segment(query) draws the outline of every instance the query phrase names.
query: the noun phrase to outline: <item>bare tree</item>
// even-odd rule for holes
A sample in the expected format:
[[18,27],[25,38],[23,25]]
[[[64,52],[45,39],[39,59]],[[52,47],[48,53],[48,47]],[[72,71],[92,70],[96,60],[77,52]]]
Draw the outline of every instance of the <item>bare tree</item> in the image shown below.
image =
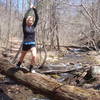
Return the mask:
[[[5,42],[8,47],[6,48],[10,48],[10,42],[8,42],[12,37],[18,37],[18,38],[22,37],[22,31],[21,24],[22,26],[22,21],[24,14],[28,8],[28,6],[31,2],[35,2],[37,4],[37,8],[39,16],[39,21],[37,29],[36,29],[38,41],[40,42],[45,41],[45,43],[51,46],[51,48],[55,48],[57,44],[62,45],[80,45],[78,40],[80,38],[81,40],[80,34],[85,32],[86,36],[92,37],[91,36],[91,32],[93,34],[93,30],[94,31],[94,35],[93,35],[92,39],[96,45],[99,39],[100,23],[100,0],[93,0],[90,2],[91,0],[80,0],[82,1],[78,4],[75,4],[75,2],[71,2],[74,0],[34,0],[22,0],[22,4],[20,4],[19,0],[14,0],[14,3],[13,0],[3,0],[5,1],[5,5],[4,3],[0,3],[0,15],[1,13],[0,19],[3,19],[1,23],[0,22],[1,30],[1,34],[6,34],[3,36],[1,35],[2,39],[5,40],[9,40]],[[5,22],[6,20],[7,24],[5,26]],[[59,43],[57,42],[59,39]],[[7,43],[9,43],[9,45],[7,45]],[[2,18],[5,17],[5,19]]]

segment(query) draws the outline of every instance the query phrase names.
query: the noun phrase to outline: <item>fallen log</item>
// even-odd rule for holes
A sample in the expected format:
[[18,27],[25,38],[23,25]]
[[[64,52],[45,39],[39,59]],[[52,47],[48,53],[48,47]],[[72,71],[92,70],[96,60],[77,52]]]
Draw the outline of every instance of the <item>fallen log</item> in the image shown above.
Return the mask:
[[3,74],[5,74],[11,78],[12,78],[18,82],[19,82],[24,85],[25,85],[34,90],[37,90],[39,94],[40,93],[52,98],[54,100],[100,100],[100,92],[95,90],[88,90],[81,88],[73,86],[65,85],[62,84],[51,78],[46,76],[47,75],[37,73],[31,74],[33,73],[27,73],[20,70],[15,69],[13,64],[11,64],[8,60],[4,59],[0,59],[0,72]]
[[60,70],[62,69],[54,70],[56,69],[52,69],[48,70],[50,69],[44,70],[40,69],[42,70],[38,69],[40,70],[37,69],[38,72],[42,74],[56,74],[65,73],[69,73],[77,71],[87,70],[86,71],[90,69],[90,67],[82,67],[84,68],[80,68],[74,69],[76,68],[68,69],[67,68]]

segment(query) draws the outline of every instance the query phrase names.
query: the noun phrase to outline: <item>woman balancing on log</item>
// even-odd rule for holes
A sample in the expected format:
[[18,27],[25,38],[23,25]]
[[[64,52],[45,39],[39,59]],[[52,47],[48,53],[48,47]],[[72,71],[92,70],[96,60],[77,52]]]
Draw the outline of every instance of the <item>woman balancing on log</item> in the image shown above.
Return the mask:
[[16,68],[20,69],[18,68],[20,68],[24,58],[28,51],[31,51],[32,55],[32,59],[29,67],[29,71],[33,73],[36,71],[33,69],[33,65],[35,64],[36,60],[36,46],[35,37],[35,33],[34,29],[36,28],[38,20],[39,19],[38,16],[37,12],[36,7],[35,7],[31,4],[30,8],[29,9],[25,14],[24,18],[23,19],[23,24],[22,25],[23,29],[23,33],[24,37],[23,35],[23,41],[21,55],[17,64],[16,63]]

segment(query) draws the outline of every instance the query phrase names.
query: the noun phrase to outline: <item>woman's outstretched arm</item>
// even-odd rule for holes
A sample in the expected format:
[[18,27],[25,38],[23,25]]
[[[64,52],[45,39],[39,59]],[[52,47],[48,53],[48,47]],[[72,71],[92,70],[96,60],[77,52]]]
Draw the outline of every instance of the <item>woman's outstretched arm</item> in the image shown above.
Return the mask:
[[33,25],[34,27],[35,28],[37,24],[39,19],[37,11],[35,8],[32,8],[35,14],[35,21]]
[[23,29],[23,33],[25,31],[26,21],[27,17],[28,17],[30,12],[32,9],[31,7],[25,14],[24,18],[23,19],[22,25]]

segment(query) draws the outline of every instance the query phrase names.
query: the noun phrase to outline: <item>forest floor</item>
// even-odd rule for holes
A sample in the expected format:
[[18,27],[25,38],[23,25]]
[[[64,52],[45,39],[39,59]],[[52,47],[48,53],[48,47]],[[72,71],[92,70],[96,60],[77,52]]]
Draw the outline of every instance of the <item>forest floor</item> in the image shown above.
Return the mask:
[[[59,52],[55,50],[49,51],[47,53],[47,57],[46,62],[44,68],[39,71],[42,72],[54,71],[55,72],[57,70],[64,70],[66,68],[69,72],[68,72],[64,73],[49,73],[45,75],[49,75],[47,76],[51,77],[64,84],[68,84],[72,85],[77,86],[88,89],[95,89],[99,91],[100,89],[100,82],[99,80],[95,80],[91,78],[90,77],[86,79],[85,77],[87,73],[83,70],[80,71],[79,68],[86,67],[95,66],[99,66],[100,64],[100,58],[99,51],[82,51],[82,49],[76,48],[69,48],[69,50],[65,48],[62,48],[63,50]],[[51,100],[41,95],[36,93],[36,91],[32,91],[32,90],[8,78],[8,77],[1,74],[0,75],[0,100]],[[10,57],[14,57],[14,56],[18,50],[20,43],[18,41],[14,41],[16,42],[12,43],[12,49],[11,53],[6,53],[10,50],[6,50],[6,52],[4,47],[1,48],[0,53],[0,57],[5,57],[3,58],[9,59]],[[24,61],[24,66],[25,64],[28,65],[29,63],[31,54],[29,53],[26,57]],[[76,69],[75,71],[71,71],[71,73],[70,70],[74,69],[72,68]],[[85,75],[83,75],[84,73],[85,72]]]

